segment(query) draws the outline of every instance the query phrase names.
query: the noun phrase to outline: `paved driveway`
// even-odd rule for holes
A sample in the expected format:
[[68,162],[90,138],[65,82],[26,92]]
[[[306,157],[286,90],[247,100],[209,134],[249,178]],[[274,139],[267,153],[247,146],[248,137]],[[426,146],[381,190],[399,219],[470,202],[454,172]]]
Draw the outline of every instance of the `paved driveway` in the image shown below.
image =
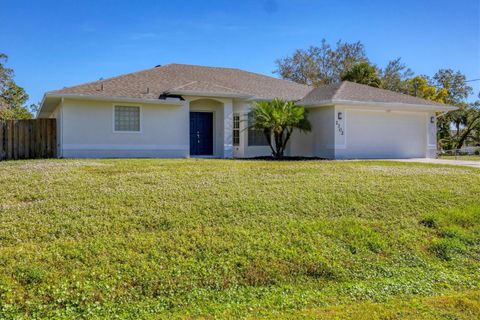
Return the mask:
[[435,159],[424,158],[417,158],[413,159],[387,159],[390,161],[411,162],[422,163],[443,164],[451,165],[464,166],[479,168],[480,168],[480,161],[458,160]]

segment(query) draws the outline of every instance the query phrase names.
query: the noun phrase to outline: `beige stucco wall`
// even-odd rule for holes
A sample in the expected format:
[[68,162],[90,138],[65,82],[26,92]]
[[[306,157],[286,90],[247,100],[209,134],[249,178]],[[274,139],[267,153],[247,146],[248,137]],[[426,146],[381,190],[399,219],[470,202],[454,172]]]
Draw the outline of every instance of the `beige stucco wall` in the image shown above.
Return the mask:
[[[248,146],[248,113],[251,107],[251,101],[200,97],[187,97],[185,101],[177,104],[122,103],[71,99],[63,99],[51,116],[57,119],[57,140],[59,144],[59,156],[72,157],[189,157],[189,111],[213,112],[214,117],[214,156],[245,158],[270,155],[272,150],[267,146]],[[388,110],[384,108],[336,105],[310,108],[308,116],[312,124],[312,131],[306,134],[296,131],[292,136],[286,155],[296,156],[319,157],[330,159],[390,157],[436,157],[436,127],[434,111]],[[135,133],[113,132],[113,117],[114,105],[124,105],[139,106],[141,110],[141,132]],[[234,112],[240,114],[240,146],[232,146],[232,118]],[[364,112],[371,112],[372,117],[364,116]],[[343,118],[337,117],[340,111]]]
[[334,151],[333,147],[334,141],[334,106],[323,106],[325,107],[309,108],[307,116],[312,126],[311,132],[305,133],[294,131],[289,144],[288,154],[292,156],[296,156],[317,157],[330,159],[334,157]]
[[415,110],[392,110],[371,106],[347,106],[337,105],[313,108],[309,108],[308,116],[312,126],[312,131],[306,135],[297,131],[293,134],[289,145],[288,154],[292,156],[311,156],[332,159],[385,158],[436,157],[436,123],[430,120],[435,118],[435,112]]
[[[436,157],[436,124],[431,122],[431,117],[435,117],[434,112],[402,109],[392,109],[366,106],[361,108],[358,107],[335,105],[335,114],[337,126],[335,130],[335,159],[375,158],[401,158]],[[342,112],[342,119],[338,120],[338,114]]]
[[314,156],[324,158],[330,159],[334,157],[334,150],[332,144],[334,142],[333,138],[333,134],[335,125],[335,121],[334,106],[327,106],[318,108],[312,110],[312,128],[314,143]]
[[[188,105],[143,104],[131,103],[120,103],[96,101],[74,100],[65,99],[61,109],[62,151],[63,157],[188,157],[189,149],[189,120]],[[124,105],[139,106],[141,110],[141,133],[113,132],[113,111],[114,105]]]

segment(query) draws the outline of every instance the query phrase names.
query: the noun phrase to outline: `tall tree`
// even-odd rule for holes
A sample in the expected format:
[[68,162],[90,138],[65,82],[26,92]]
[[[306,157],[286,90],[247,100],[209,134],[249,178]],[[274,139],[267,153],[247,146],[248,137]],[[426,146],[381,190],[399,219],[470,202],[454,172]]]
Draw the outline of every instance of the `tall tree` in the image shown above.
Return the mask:
[[462,148],[466,142],[470,139],[474,139],[474,135],[475,131],[480,129],[480,110],[474,107],[472,103],[462,111],[462,126],[460,131],[457,128],[456,135],[453,137],[455,142],[455,147],[458,149]]
[[[465,102],[468,97],[474,90],[467,84],[465,75],[458,71],[454,71],[450,69],[441,69],[433,76],[432,83],[436,88],[442,92],[444,96],[443,101],[444,103],[456,106],[460,109],[441,115],[438,119],[438,130],[437,132],[439,144],[443,149],[461,149],[480,121],[480,113],[475,104],[468,104]],[[453,132],[452,127],[455,129]]]
[[381,87],[388,90],[405,93],[406,89],[406,79],[411,78],[414,74],[412,70],[408,68],[405,64],[401,62],[401,58],[397,58],[388,62],[387,66],[383,69],[380,70],[381,83]]
[[298,83],[316,86],[339,82],[343,73],[357,63],[367,60],[365,53],[364,46],[361,42],[350,43],[338,41],[334,49],[324,38],[319,46],[312,46],[307,49],[298,49],[290,56],[276,60],[277,69],[274,72],[278,74],[284,79],[288,79]]
[[356,64],[351,67],[342,75],[341,79],[367,85],[378,88],[381,84],[381,80],[378,74],[378,70],[376,67],[365,61]]
[[448,93],[448,95],[445,102],[449,104],[455,105],[463,103],[473,91],[473,88],[468,85],[466,81],[466,76],[459,71],[454,71],[451,69],[440,69],[433,77],[433,84],[438,88],[445,89]]
[[[476,101],[460,108],[457,110],[452,111],[442,116],[438,132],[439,136],[439,144],[444,149],[461,149],[465,143],[470,141],[475,144],[479,144],[478,137],[478,133],[480,130],[480,101]],[[445,126],[449,126],[446,129]],[[451,130],[453,126],[454,130]]]
[[0,120],[13,119],[27,119],[33,116],[25,105],[28,99],[28,95],[23,88],[17,85],[13,79],[14,73],[12,69],[6,67],[6,63],[8,59],[7,55],[0,53]]
[[12,109],[19,108],[23,107],[27,101],[29,97],[23,88],[18,86],[12,79],[5,84],[5,90],[0,93],[0,99],[7,105]]
[[6,67],[6,63],[8,59],[7,55],[0,53],[0,92],[4,91],[4,86],[8,81],[12,79],[13,75],[13,70],[9,68]]
[[442,88],[438,88],[435,86],[430,84],[430,80],[428,76],[420,75],[404,81],[404,93],[424,99],[441,103],[446,103],[446,99],[448,95],[447,89]]

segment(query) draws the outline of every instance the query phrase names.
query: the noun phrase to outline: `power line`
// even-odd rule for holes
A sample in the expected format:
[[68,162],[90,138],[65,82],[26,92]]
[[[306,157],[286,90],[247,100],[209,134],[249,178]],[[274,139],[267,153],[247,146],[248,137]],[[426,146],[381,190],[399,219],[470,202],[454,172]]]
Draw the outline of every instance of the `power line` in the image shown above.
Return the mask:
[[466,80],[463,82],[471,82],[476,81],[480,81],[480,78],[476,79]]

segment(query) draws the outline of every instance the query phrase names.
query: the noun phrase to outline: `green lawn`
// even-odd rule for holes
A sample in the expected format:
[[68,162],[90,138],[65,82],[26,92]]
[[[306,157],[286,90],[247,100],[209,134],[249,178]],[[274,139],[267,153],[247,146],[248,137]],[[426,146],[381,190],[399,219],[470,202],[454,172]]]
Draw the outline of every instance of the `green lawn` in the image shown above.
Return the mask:
[[120,318],[250,318],[393,319],[406,318],[439,319],[472,319],[480,317],[480,169],[408,163],[311,161],[289,162],[214,160],[149,160],[49,160],[6,162],[0,164],[0,318],[110,318],[115,314]]

